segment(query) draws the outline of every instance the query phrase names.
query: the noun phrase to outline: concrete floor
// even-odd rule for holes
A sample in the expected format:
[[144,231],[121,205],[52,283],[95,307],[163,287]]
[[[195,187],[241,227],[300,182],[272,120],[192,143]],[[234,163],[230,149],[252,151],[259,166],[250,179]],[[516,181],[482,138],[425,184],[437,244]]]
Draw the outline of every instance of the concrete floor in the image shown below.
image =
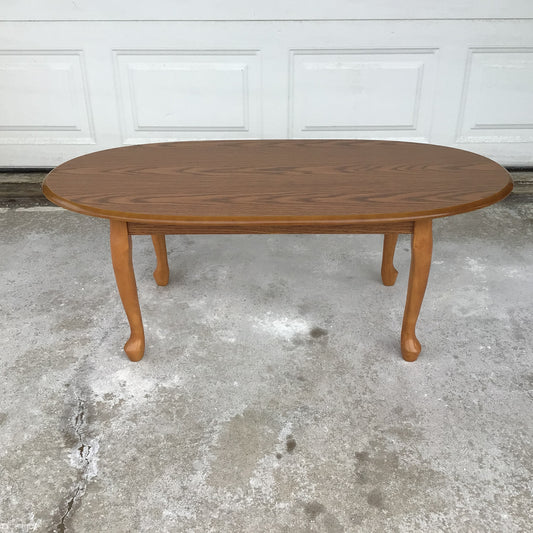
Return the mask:
[[533,205],[531,195],[514,195],[502,203],[480,211],[436,221],[433,266],[417,332],[424,348],[417,363],[405,363],[399,355],[399,337],[409,265],[409,239],[401,236],[395,260],[400,274],[394,288],[380,285],[381,236],[168,236],[171,283],[158,288],[150,275],[155,262],[149,237],[134,237],[136,273],[147,336],[147,353],[140,363],[130,363],[121,349],[129,331],[115,287],[108,249],[107,222],[47,207],[1,209],[0,280],[3,344],[0,354],[0,531],[5,532],[401,532],[532,532],[533,402]]

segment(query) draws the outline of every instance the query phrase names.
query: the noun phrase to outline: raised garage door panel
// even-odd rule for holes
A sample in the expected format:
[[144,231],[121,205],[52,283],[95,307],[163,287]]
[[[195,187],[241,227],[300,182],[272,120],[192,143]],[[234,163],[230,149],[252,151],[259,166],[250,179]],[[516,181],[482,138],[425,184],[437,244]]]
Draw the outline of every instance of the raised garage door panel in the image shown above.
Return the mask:
[[430,142],[472,150],[509,165],[533,165],[533,25],[531,20],[372,20],[90,21],[0,21],[0,167],[54,166],[67,159],[91,151],[135,143],[198,139],[253,138],[376,138]]
[[56,144],[61,143],[84,144],[94,144],[94,135],[87,97],[87,89],[81,51],[55,50],[16,50],[12,51],[0,51],[0,77],[2,94],[0,100],[0,143],[5,144],[17,143],[38,144]]
[[460,114],[458,142],[464,143],[481,142],[533,142],[533,47],[515,48],[491,48],[470,49],[468,58],[462,105]]
[[161,50],[147,52],[115,51],[114,56],[124,143],[149,142],[165,140],[174,135],[184,139],[200,137],[216,138],[222,133],[233,133],[241,137],[261,137],[261,88],[259,56],[256,51],[237,50],[195,51],[178,51]]
[[291,137],[343,137],[374,138],[402,138],[415,141],[427,141],[430,135],[431,113],[434,104],[436,63],[435,49],[391,49],[327,50],[293,51],[290,71],[292,85],[291,104]]

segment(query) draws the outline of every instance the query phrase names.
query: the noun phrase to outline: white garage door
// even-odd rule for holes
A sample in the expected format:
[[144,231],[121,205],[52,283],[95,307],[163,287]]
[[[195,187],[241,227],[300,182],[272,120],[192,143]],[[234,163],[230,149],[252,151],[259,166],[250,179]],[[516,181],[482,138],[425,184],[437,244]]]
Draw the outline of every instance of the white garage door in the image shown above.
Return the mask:
[[483,154],[509,166],[533,165],[533,2],[526,0],[429,2],[425,0],[305,1],[212,0],[194,1],[108,2],[103,0],[1,1],[0,7],[0,167],[49,167],[83,153],[127,144],[176,140],[242,138],[376,138],[429,142],[462,148]]

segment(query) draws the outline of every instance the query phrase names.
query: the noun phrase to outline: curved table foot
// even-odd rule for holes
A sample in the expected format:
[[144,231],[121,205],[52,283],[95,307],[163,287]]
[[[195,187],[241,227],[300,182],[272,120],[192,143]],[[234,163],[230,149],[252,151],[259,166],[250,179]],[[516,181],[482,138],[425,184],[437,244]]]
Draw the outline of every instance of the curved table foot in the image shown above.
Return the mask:
[[420,353],[421,349],[421,345],[416,336],[415,329],[420,310],[425,292],[430,269],[432,252],[432,219],[423,219],[415,221],[412,237],[411,250],[411,262],[406,303],[402,327],[401,338],[401,347],[404,360],[409,361],[415,361]]
[[127,223],[122,221],[110,220],[110,238],[112,262],[118,289],[130,327],[131,334],[129,339],[123,348],[131,361],[138,361],[143,357],[145,345],[144,332],[141,313],[138,299],[137,290],[133,267],[132,258],[131,236],[128,234]]
[[381,271],[382,282],[386,286],[391,286],[395,283],[398,273],[394,266],[393,262],[395,249],[398,238],[398,233],[388,233],[384,234],[383,251]]
[[145,346],[144,332],[141,337],[140,337],[132,332],[131,336],[124,346],[124,350],[131,361],[136,362],[142,359],[144,354]]
[[169,278],[169,271],[166,246],[165,235],[152,235],[152,239],[157,260],[157,266],[153,273],[153,276],[156,282],[160,286],[164,286],[168,284]]
[[421,345],[413,332],[412,334],[408,335],[402,335],[401,342],[401,346],[402,356],[404,360],[408,362],[412,362],[416,361],[421,351]]

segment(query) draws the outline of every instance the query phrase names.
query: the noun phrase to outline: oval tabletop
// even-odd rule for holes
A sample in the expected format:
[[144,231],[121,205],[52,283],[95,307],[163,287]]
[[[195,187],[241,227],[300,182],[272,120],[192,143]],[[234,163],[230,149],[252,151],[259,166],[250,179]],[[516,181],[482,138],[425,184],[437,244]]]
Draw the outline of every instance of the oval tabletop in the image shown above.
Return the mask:
[[144,144],[105,150],[78,157],[59,166],[48,175],[43,184],[43,192],[49,200],[65,208],[88,215],[133,222],[178,224],[182,223],[267,222],[273,223],[332,222],[386,222],[440,217],[474,210],[499,201],[512,191],[512,181],[507,171],[494,161],[467,151],[429,144],[374,140],[248,140],[242,141],[206,141]]

